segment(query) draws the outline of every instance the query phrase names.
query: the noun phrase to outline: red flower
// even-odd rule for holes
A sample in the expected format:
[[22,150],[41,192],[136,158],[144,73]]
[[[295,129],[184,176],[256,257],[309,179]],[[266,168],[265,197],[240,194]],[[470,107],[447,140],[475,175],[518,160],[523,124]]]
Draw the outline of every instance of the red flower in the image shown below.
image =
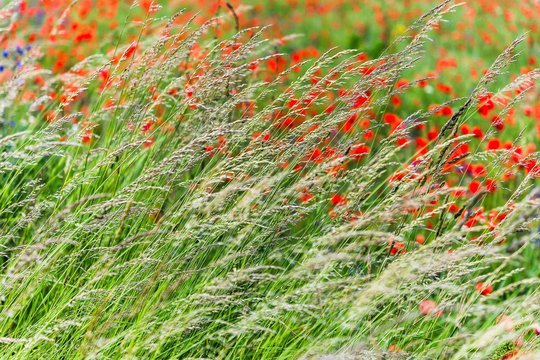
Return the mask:
[[314,197],[309,191],[310,190],[306,190],[299,196],[299,200],[303,203],[306,203],[311,201]]
[[451,107],[447,105],[441,109],[441,115],[449,117],[453,115],[453,111]]
[[371,94],[368,90],[368,92],[358,95],[354,100],[354,102],[352,108],[355,109],[361,108],[369,99],[369,98]]
[[142,0],[140,3],[141,8],[148,13],[152,13],[157,12],[160,8],[161,6],[156,3],[155,1],[149,0]]
[[486,166],[482,164],[472,165],[472,172],[473,176],[478,177],[482,177],[486,175],[487,174],[486,167]]
[[81,139],[81,140],[83,144],[88,145],[91,143],[92,137],[92,130],[85,130],[85,131]]
[[317,148],[316,148],[309,154],[308,155],[306,160],[313,161],[317,160],[322,156],[322,152],[321,149]]
[[472,194],[475,194],[479,192],[481,188],[481,183],[477,180],[472,180],[469,185],[469,189]]
[[267,67],[269,71],[275,73],[279,73],[285,70],[287,63],[286,59],[282,56],[278,55],[266,61],[266,63]]
[[475,126],[472,131],[472,132],[476,138],[480,139],[483,138],[484,135],[480,127],[476,126]]
[[392,248],[390,250],[390,255],[402,254],[406,252],[405,245],[403,242],[399,242],[397,241],[392,244]]
[[334,194],[331,199],[331,203],[336,206],[339,205],[343,205],[347,203],[347,201],[345,197],[339,194]]
[[428,139],[432,141],[436,139],[438,136],[439,131],[438,130],[437,128],[433,128],[429,130],[427,135]]
[[366,130],[363,135],[364,139],[364,140],[368,141],[373,139],[374,135],[374,132],[371,130]]
[[457,204],[453,203],[450,203],[448,207],[448,211],[452,213],[455,213],[459,211],[459,206]]
[[136,42],[132,42],[129,46],[124,52],[122,56],[123,59],[126,59],[131,57],[135,52],[138,46]]
[[146,149],[151,148],[153,146],[155,142],[155,138],[154,137],[150,137],[143,143],[143,147]]
[[400,147],[407,147],[409,144],[409,139],[406,137],[400,137],[396,142],[396,144]]
[[152,120],[148,120],[142,127],[141,131],[144,133],[149,131],[151,128],[153,124],[153,121]]
[[476,287],[476,289],[480,294],[484,296],[488,295],[493,292],[493,287],[490,285],[486,284],[482,282],[478,282],[475,287]]
[[420,302],[419,307],[420,311],[425,315],[433,315],[437,317],[441,316],[443,312],[439,310],[437,305],[434,301],[430,300],[424,300]]
[[486,145],[487,150],[497,150],[501,147],[501,143],[499,139],[497,138],[493,138],[488,141],[487,146]]
[[364,144],[358,144],[360,145],[356,145],[351,148],[350,153],[355,160],[360,160],[364,158],[368,153],[369,155],[370,147]]
[[504,124],[502,120],[500,119],[499,115],[494,115],[491,120],[492,125],[499,131],[502,131],[504,128]]
[[487,191],[491,193],[495,192],[497,188],[497,185],[495,180],[493,179],[487,179],[486,182],[485,186]]
[[469,228],[476,226],[478,222],[485,220],[485,218],[482,207],[478,208],[473,213],[468,219],[465,223],[464,225]]
[[248,68],[251,71],[255,71],[257,70],[259,66],[259,62],[257,61],[251,61],[253,62],[249,63]]
[[383,120],[386,123],[394,127],[394,128],[401,123],[401,119],[396,115],[392,113],[388,113],[384,115]]
[[492,100],[492,96],[491,94],[487,94],[479,97],[478,111],[482,116],[487,117],[491,111],[495,108],[495,104]]
[[428,147],[429,142],[425,139],[421,137],[420,137],[415,140],[416,145],[418,149],[419,153],[423,154],[427,153]]
[[453,89],[451,85],[440,83],[438,84],[437,85],[437,90],[443,93],[449,94],[452,93]]
[[358,114],[354,114],[348,118],[345,122],[342,128],[343,131],[345,132],[349,132],[352,130],[353,130],[355,122],[358,120]]

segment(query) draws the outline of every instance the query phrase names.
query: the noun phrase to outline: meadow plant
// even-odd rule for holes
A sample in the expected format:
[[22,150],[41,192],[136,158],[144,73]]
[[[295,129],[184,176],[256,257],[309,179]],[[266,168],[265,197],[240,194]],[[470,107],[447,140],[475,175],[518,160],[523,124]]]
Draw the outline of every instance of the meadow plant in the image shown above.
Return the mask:
[[[64,3],[47,33],[30,46],[17,45],[14,62],[2,66],[1,95],[0,184],[0,359],[450,359],[540,359],[540,306],[539,281],[540,153],[520,145],[528,130],[524,127],[506,147],[497,142],[497,131],[519,103],[536,94],[537,69],[508,80],[508,72],[528,38],[521,36],[507,46],[469,91],[430,109],[416,107],[401,117],[387,110],[396,97],[414,96],[417,87],[432,80],[430,76],[403,81],[429,53],[424,50],[433,33],[458,5],[446,0],[425,13],[390,41],[377,58],[367,59],[357,50],[334,48],[288,67],[265,26],[241,27],[241,8],[222,4],[223,16],[204,20],[188,13],[160,16],[158,3],[123,4],[126,16],[113,52],[94,52],[72,65],[44,62],[51,40],[61,38],[78,3]],[[13,27],[45,4],[11,0],[1,9],[5,37],[30,30]],[[485,133],[466,129],[484,113],[494,117]],[[442,115],[443,124],[425,137],[418,133]],[[142,5],[146,15],[131,21]],[[228,22],[234,31],[219,31]]]

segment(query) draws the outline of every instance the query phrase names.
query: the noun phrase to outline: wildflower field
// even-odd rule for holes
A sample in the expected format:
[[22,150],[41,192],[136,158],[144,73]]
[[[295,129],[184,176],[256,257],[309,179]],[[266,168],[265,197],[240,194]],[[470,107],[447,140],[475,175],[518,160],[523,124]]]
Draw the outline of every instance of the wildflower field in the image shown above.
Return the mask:
[[540,2],[534,0],[288,0],[0,0],[0,359],[291,359],[316,360],[395,359],[540,359],[540,90]]

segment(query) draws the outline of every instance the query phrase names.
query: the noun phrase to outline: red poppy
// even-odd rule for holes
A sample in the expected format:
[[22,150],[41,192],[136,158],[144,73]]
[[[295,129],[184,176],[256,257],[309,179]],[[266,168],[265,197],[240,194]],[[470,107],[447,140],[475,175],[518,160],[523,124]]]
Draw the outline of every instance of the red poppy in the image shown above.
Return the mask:
[[311,201],[314,197],[312,193],[308,190],[305,190],[300,194],[299,199],[302,203],[306,203]]
[[280,55],[276,55],[276,56],[272,58],[267,60],[266,63],[268,70],[273,73],[279,73],[285,70],[287,63],[286,59],[282,56]]
[[339,205],[344,205],[347,203],[347,199],[343,196],[339,194],[335,194],[331,197],[331,201],[332,205],[338,206]]
[[495,104],[492,100],[492,95],[490,94],[484,94],[486,95],[482,95],[479,97],[478,112],[484,117],[488,117],[489,113],[495,108]]
[[317,160],[322,156],[322,152],[320,148],[315,148],[311,153],[307,155],[306,160],[312,161],[316,161]]
[[472,132],[476,138],[480,139],[483,138],[484,134],[480,127],[476,126],[472,129]]
[[405,245],[403,242],[399,242],[397,241],[392,244],[392,248],[390,250],[390,255],[403,254],[406,252]]
[[155,138],[153,137],[149,137],[148,140],[147,138],[143,144],[143,147],[146,149],[150,148],[154,145],[155,141]]
[[501,141],[497,138],[493,138],[488,141],[487,146],[486,145],[487,150],[498,150],[501,146]]
[[469,185],[469,189],[472,194],[475,194],[479,192],[481,188],[481,183],[477,180],[472,180]]
[[430,300],[422,300],[419,305],[419,308],[422,314],[427,315],[433,315],[436,317],[438,317],[442,315],[442,311],[440,311],[437,305],[434,301]]
[[364,144],[360,144],[353,146],[350,151],[350,153],[355,160],[360,160],[364,158],[368,153],[369,155],[370,147]]
[[486,296],[493,292],[493,288],[491,285],[483,283],[484,282],[478,282],[475,287],[476,287],[476,289],[481,295]]
[[85,130],[81,139],[82,143],[86,145],[88,145],[91,143],[92,137],[92,130]]
[[491,193],[494,193],[497,189],[497,185],[495,180],[493,179],[487,179],[486,182],[485,186],[487,191]]

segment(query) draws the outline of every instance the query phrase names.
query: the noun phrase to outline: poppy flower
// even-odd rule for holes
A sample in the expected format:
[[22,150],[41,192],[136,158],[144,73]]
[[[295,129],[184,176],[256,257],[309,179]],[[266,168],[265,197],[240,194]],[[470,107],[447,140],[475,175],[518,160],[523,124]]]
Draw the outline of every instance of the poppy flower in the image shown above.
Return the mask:
[[432,141],[436,139],[438,137],[439,131],[436,127],[431,129],[430,129],[427,134],[427,138]]
[[415,140],[416,145],[418,149],[419,153],[423,154],[427,153],[427,149],[429,142],[425,139],[421,137],[420,137]]
[[396,144],[400,147],[408,147],[410,143],[409,139],[406,137],[399,137],[401,138],[397,139]]
[[406,252],[405,245],[403,242],[396,241],[392,244],[392,248],[390,250],[390,255],[402,254]]
[[488,140],[487,147],[486,145],[487,150],[497,150],[501,147],[501,143],[500,139],[496,138],[495,138]]
[[141,0],[140,2],[140,6],[145,12],[150,13],[154,13],[158,11],[161,7],[156,1],[150,0]]
[[475,194],[479,192],[482,186],[481,183],[477,180],[472,180],[469,184],[469,191],[473,194]]
[[311,161],[315,161],[319,159],[322,155],[323,154],[321,149],[320,148],[316,148],[307,155],[306,160]]
[[347,203],[347,199],[343,196],[339,194],[334,194],[331,198],[331,204],[335,206],[341,205],[345,205]]
[[299,196],[299,201],[303,203],[306,203],[311,201],[314,197],[312,193],[308,190],[306,188]]
[[83,144],[88,145],[91,143],[92,137],[92,130],[85,130],[82,136],[81,141]]
[[490,112],[495,108],[495,104],[492,100],[492,95],[490,94],[484,94],[486,95],[481,95],[478,100],[479,100],[478,111],[482,116],[487,118]]
[[504,130],[504,123],[498,115],[494,115],[490,120],[493,126],[496,130],[500,131]]
[[358,95],[354,98],[354,100],[352,108],[355,109],[361,108],[369,99],[371,95],[371,94],[369,91]]
[[368,153],[369,155],[370,147],[364,144],[359,144],[354,146],[350,149],[350,153],[352,157],[356,160],[360,160],[364,158]]
[[472,174],[475,177],[484,177],[487,173],[486,166],[483,164],[476,164],[478,165],[473,165],[471,166]]
[[493,292],[493,288],[491,285],[483,283],[484,282],[478,282],[475,287],[476,287],[476,289],[481,295],[486,296]]
[[342,127],[342,130],[345,132],[349,132],[353,130],[354,126],[354,125],[358,119],[358,114],[353,114],[355,115],[350,116],[345,122]]
[[149,131],[151,128],[153,124],[153,121],[152,120],[148,120],[142,127],[141,131],[144,133]]
[[138,46],[136,42],[132,42],[129,46],[124,52],[122,56],[123,59],[125,59],[129,58],[134,54],[137,49]]
[[[473,214],[470,216],[468,216],[468,220],[465,222],[464,226],[470,228],[475,226],[481,221],[485,221],[485,217],[482,206],[473,211]],[[462,216],[466,216],[467,212],[465,212]]]
[[493,179],[487,179],[485,185],[487,191],[491,193],[494,193],[497,189],[497,185],[495,180]]
[[383,118],[383,121],[388,124],[392,126],[392,128],[394,128],[398,126],[402,121],[396,114],[390,113],[386,113]]
[[374,137],[374,132],[371,130],[366,130],[363,134],[363,136],[364,140],[368,141],[373,139]]
[[286,59],[282,56],[278,55],[268,60],[267,59],[266,64],[267,68],[270,72],[275,73],[279,73],[285,70],[287,63]]
[[143,144],[143,146],[146,150],[147,149],[151,148],[154,144],[155,142],[155,138],[153,137],[149,137],[148,140],[147,138]]
[[441,109],[441,114],[444,116],[449,117],[453,115],[453,111],[451,107],[447,105]]
[[452,213],[457,213],[459,210],[459,206],[455,203],[451,203],[450,205],[449,203],[447,210]]
[[424,315],[432,315],[436,317],[440,317],[442,315],[442,311],[440,311],[437,305],[434,301],[430,300],[422,300],[419,305],[420,312]]
[[476,126],[472,129],[472,133],[473,133],[475,138],[479,139],[483,138],[484,134],[480,127]]
[[451,94],[453,91],[453,89],[451,85],[442,83],[438,83],[440,84],[437,84],[437,90],[441,92],[442,93],[447,94]]

